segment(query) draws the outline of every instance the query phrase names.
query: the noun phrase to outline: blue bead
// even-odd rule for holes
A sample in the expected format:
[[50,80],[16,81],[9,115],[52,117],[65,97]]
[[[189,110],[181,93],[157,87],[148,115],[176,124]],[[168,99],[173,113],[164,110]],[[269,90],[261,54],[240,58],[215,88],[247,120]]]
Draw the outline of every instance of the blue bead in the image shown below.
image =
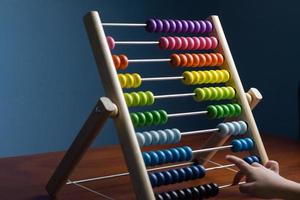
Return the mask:
[[149,176],[150,182],[152,186],[153,187],[157,186],[158,180],[155,174],[153,173],[149,173]]
[[186,167],[182,169],[184,170],[186,174],[185,181],[190,180],[196,178],[193,176],[195,176],[191,168],[190,167]]
[[193,179],[193,180],[198,178],[201,174],[199,168],[197,168],[197,167],[193,165],[193,166],[190,167],[193,172],[194,175],[192,179]]
[[252,139],[250,138],[245,138],[244,140],[246,141],[248,145],[248,149],[246,150],[250,150],[254,148],[254,143]]
[[158,180],[157,185],[158,186],[164,185],[165,183],[165,177],[163,173],[161,172],[156,172],[155,174]]
[[252,156],[247,156],[249,157],[245,157],[244,160],[246,162],[251,165],[254,161],[253,160],[251,157]]
[[179,154],[180,154],[179,159],[178,161],[182,161],[186,160],[187,155],[185,150],[181,147],[177,147],[176,149],[178,150]]
[[145,165],[148,166],[151,164],[151,159],[150,155],[146,152],[143,152],[142,155]]
[[171,169],[173,170],[169,170],[169,171],[172,176],[172,182],[170,183],[175,183],[179,182],[180,178],[180,176],[177,170],[175,169]]
[[179,182],[181,182],[185,180],[186,179],[186,175],[185,171],[181,168],[177,169],[176,169],[179,175],[178,183]]
[[242,142],[241,144],[240,140],[234,139],[236,140],[232,140],[231,145],[232,145],[231,150],[234,152],[238,152],[242,150]]
[[205,168],[201,165],[200,165],[195,166],[199,169],[200,175],[196,178],[203,178],[205,176],[206,172]]
[[165,180],[164,185],[167,185],[172,183],[173,179],[172,175],[169,171],[166,171],[162,172],[164,176]]
[[159,159],[159,163],[158,164],[160,165],[166,163],[166,156],[163,151],[159,150],[157,151],[156,152],[157,156],[158,154]]
[[172,162],[178,162],[180,158],[180,154],[178,150],[174,148],[171,148],[170,151],[172,152],[172,156],[173,156]]
[[187,156],[186,157],[186,161],[188,161],[192,159],[192,149],[188,146],[184,146],[183,148],[186,152]]
[[260,159],[256,156],[251,156],[251,157],[254,163],[255,162],[260,163]]
[[159,164],[160,160],[159,161],[159,157],[156,152],[152,151],[148,152],[148,153],[151,158],[151,161],[150,166],[153,166]]
[[173,158],[172,152],[168,149],[164,149],[166,150],[161,150],[164,152],[166,159],[166,161],[164,162],[168,163],[172,162]]
[[242,143],[242,147],[241,151],[245,151],[248,150],[248,144],[244,139],[240,139],[241,145]]

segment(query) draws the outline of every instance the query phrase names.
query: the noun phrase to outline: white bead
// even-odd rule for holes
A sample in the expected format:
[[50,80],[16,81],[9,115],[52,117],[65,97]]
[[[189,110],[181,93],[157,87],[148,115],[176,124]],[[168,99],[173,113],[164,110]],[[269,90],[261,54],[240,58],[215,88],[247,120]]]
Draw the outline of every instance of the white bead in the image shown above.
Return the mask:
[[150,133],[148,132],[143,132],[143,134],[145,138],[145,144],[143,145],[147,146],[150,146],[152,142],[152,137]]
[[144,146],[145,142],[145,138],[143,134],[139,132],[136,132],[136,136],[140,147]]

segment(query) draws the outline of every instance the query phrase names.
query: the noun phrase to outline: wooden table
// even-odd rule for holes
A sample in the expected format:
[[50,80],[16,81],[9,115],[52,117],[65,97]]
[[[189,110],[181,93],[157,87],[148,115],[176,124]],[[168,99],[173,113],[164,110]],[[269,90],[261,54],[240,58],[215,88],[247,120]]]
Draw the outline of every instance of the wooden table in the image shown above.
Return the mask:
[[[63,152],[56,152],[36,155],[7,158],[0,159],[0,200],[43,200],[50,199],[47,194],[44,188],[48,179],[64,154]],[[72,175],[71,179],[75,180],[112,174],[126,171],[120,148],[116,145],[114,146],[94,149],[89,151]],[[281,174],[290,179],[300,182],[300,141],[265,136],[263,139],[270,158],[279,162],[281,169]],[[86,183],[83,185],[115,199],[134,199],[128,176],[106,180]],[[162,187],[154,190],[157,192],[184,187],[190,187],[194,185],[215,182],[221,185],[230,184],[235,172],[225,169],[218,169],[220,170],[208,171],[205,178],[180,184]],[[87,200],[105,199],[91,192],[85,190],[75,185],[66,185],[58,199]],[[254,199],[239,193],[237,187],[231,187],[221,190],[220,194],[214,199]],[[193,149],[197,149],[203,140],[197,136],[183,138],[183,145],[189,144]],[[227,164],[223,157],[230,151],[221,151],[214,157],[213,161],[223,164]],[[209,164],[211,167],[215,164]],[[238,154],[242,157],[245,155]]]

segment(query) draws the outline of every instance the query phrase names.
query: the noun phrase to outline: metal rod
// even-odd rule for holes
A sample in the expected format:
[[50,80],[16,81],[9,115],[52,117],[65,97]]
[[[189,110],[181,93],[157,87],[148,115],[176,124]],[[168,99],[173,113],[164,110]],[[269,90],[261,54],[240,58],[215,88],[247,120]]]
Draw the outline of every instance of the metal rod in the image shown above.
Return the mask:
[[148,78],[144,78],[140,79],[143,81],[160,81],[175,80],[180,80],[184,78],[181,76],[176,76],[174,77],[158,77]]
[[191,112],[179,113],[167,114],[167,117],[175,117],[188,116],[199,115],[203,115],[208,113],[208,111],[197,111],[195,112]]
[[194,93],[187,93],[183,94],[174,94],[162,95],[158,95],[154,96],[155,99],[159,99],[172,98],[182,97],[193,96],[196,94]]
[[135,27],[144,27],[147,25],[144,23],[102,23],[103,26],[120,26]]
[[115,41],[115,44],[129,45],[134,44],[132,45],[137,45],[142,44],[140,45],[148,44],[152,44],[150,45],[155,44],[159,44],[159,41]]
[[211,129],[199,130],[194,131],[182,132],[181,131],[181,136],[193,135],[197,134],[208,133],[219,131],[219,128],[215,128]]
[[166,59],[129,59],[128,62],[130,63],[134,63],[149,62],[169,62],[172,60],[168,58]]
[[194,150],[193,153],[201,153],[210,151],[219,150],[227,149],[232,147],[234,145],[227,145],[225,146],[215,147],[202,149],[198,150]]

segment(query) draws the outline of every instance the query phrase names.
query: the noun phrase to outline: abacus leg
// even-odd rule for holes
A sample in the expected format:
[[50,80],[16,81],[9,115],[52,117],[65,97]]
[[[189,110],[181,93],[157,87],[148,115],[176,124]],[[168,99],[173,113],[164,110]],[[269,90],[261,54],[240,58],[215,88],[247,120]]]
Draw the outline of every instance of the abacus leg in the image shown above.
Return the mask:
[[[212,147],[215,147],[224,145],[226,141],[231,137],[229,136],[221,136],[217,133],[213,133],[208,139],[201,147],[201,149]],[[255,88],[252,88],[248,90],[249,91],[245,94],[252,98],[248,98],[249,104],[251,109],[253,110],[261,100],[262,98],[262,96],[260,92]],[[205,165],[208,161],[212,159],[212,158],[216,153],[218,151],[209,151],[211,152],[206,152],[198,154],[197,155],[195,158],[199,164]]]
[[56,197],[56,196],[66,182],[68,178],[87,150],[90,146],[109,117],[117,114],[117,109],[116,105],[111,102],[107,97],[102,97],[97,103],[83,126],[62,160],[57,168],[48,182],[46,186],[47,191],[51,197]]

